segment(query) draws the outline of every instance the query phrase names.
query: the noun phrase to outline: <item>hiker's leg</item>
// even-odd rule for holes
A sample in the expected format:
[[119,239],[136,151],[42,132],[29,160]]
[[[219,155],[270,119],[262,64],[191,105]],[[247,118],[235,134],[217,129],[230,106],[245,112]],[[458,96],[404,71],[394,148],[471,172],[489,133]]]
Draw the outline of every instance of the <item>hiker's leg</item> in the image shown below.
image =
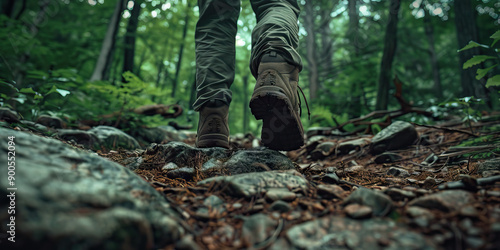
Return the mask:
[[199,12],[199,19],[197,24],[195,33],[196,53],[196,82],[197,98],[193,106],[196,111],[200,110],[203,105],[211,100],[219,100],[228,105],[231,103],[231,94],[230,87],[234,79],[235,71],[235,38],[237,31],[237,21],[240,10],[240,0],[198,0]]
[[296,50],[299,42],[298,33],[298,17],[300,9],[296,0],[251,0],[252,7],[255,13],[257,20],[257,24],[253,30],[252,37],[252,51],[250,65],[251,71],[255,78],[257,78],[257,72],[261,57],[266,53],[271,51],[275,51],[285,58],[288,63],[297,66],[301,71],[302,67],[301,59]]

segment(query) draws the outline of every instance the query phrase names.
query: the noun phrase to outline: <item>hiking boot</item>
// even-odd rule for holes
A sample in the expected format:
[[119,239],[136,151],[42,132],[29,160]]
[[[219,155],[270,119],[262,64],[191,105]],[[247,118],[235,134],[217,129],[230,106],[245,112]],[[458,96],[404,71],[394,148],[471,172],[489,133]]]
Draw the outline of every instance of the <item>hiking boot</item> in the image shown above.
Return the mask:
[[229,106],[217,100],[214,100],[203,106],[200,111],[200,117],[198,125],[197,135],[196,140],[196,147],[201,148],[214,147],[218,147],[229,148],[229,138],[228,115]]
[[263,144],[271,149],[288,151],[300,148],[304,143],[304,130],[300,118],[300,104],[297,90],[299,69],[295,66],[287,63],[284,58],[275,52],[271,52],[262,56],[259,66],[257,81],[250,103],[251,112],[257,120],[263,119],[263,126],[261,135]]

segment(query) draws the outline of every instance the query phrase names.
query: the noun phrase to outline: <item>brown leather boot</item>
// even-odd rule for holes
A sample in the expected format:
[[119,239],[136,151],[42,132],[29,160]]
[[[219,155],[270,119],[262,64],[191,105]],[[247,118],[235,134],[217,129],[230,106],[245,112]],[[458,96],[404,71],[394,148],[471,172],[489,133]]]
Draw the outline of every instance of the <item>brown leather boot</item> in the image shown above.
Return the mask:
[[263,144],[271,149],[288,151],[300,148],[304,143],[304,130],[300,118],[300,108],[299,99],[297,91],[299,76],[299,71],[298,67],[288,64],[283,57],[274,52],[263,55],[259,65],[257,82],[250,102],[251,111],[257,120],[263,119],[262,138]]
[[229,138],[228,115],[228,111],[229,109],[228,105],[222,104],[215,104],[219,101],[213,101],[207,105],[203,106],[200,111],[200,117],[198,125],[197,135],[196,140],[196,147],[201,148],[214,147],[218,147],[229,148]]

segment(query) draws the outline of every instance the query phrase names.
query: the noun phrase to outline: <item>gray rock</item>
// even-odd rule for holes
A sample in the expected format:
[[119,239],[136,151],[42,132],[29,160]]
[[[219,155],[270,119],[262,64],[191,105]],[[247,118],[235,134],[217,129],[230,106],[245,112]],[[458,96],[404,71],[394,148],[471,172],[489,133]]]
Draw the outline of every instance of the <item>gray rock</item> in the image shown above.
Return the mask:
[[353,150],[358,150],[367,145],[370,143],[370,139],[366,138],[359,138],[361,139],[357,139],[340,143],[337,148],[336,153],[341,155],[343,154],[347,154]]
[[135,149],[140,148],[139,144],[134,138],[120,130],[116,128],[108,126],[97,126],[88,131],[95,134],[99,140],[100,147],[102,147],[109,150],[121,148],[126,149]]
[[[130,248],[136,249],[159,248],[177,241],[183,236],[184,230],[176,221],[177,214],[172,210],[165,198],[141,178],[126,168],[93,154],[76,150],[59,141],[21,132],[0,128],[0,134],[4,135],[15,136],[16,158],[15,186],[9,186],[7,178],[0,178],[0,195],[5,198],[10,192],[6,187],[16,187],[16,237],[19,248],[36,245],[40,249],[66,249],[113,248],[117,249]],[[1,230],[6,233],[7,216],[0,216]],[[7,155],[7,143],[0,143],[0,151],[1,155]],[[0,210],[7,211],[6,199],[2,199]]]
[[446,190],[434,194],[428,195],[412,200],[409,204],[409,206],[416,206],[425,208],[430,209],[437,209],[446,212],[456,211],[460,208],[469,204],[475,201],[474,195],[469,192],[461,190]]
[[187,136],[175,130],[174,128],[169,129],[165,128],[170,126],[162,126],[164,127],[146,128],[141,127],[135,129],[131,131],[131,135],[139,142],[144,145],[148,145],[152,143],[166,143],[172,141],[181,141],[187,139]]
[[370,217],[372,215],[373,211],[371,207],[361,205],[357,204],[348,204],[344,209],[348,216],[355,219],[362,219]]
[[405,177],[409,177],[410,175],[410,173],[406,170],[401,168],[395,167],[390,167],[386,173],[388,175],[394,176],[396,177],[400,177],[404,178]]
[[182,142],[169,142],[169,143],[160,145],[154,144],[147,148],[145,154],[150,155],[162,155],[165,162],[171,162],[176,164],[179,168],[186,167],[200,167],[209,160],[213,158],[223,160],[227,160],[230,156],[230,151],[223,148],[216,147],[208,148],[196,148],[186,144]]
[[281,213],[285,213],[293,209],[292,208],[287,202],[280,200],[276,200],[270,205],[269,209],[272,211],[276,211]]
[[44,133],[49,131],[49,129],[45,126],[41,124],[36,123],[31,121],[23,120],[21,120],[20,123],[24,125],[27,128],[36,131],[40,132],[44,132]]
[[[500,171],[500,158],[492,158],[494,159],[490,159],[478,164],[478,170],[477,170],[479,174],[482,174],[487,171]],[[482,177],[488,177],[486,176],[482,175],[484,176]]]
[[346,205],[354,203],[371,207],[375,216],[385,216],[391,211],[392,207],[392,201],[390,197],[386,195],[381,192],[365,188],[359,188],[353,192],[345,199],[344,204]]
[[61,129],[66,127],[66,126],[65,122],[61,119],[57,117],[54,117],[46,115],[41,115],[37,118],[36,122],[50,128]]
[[220,176],[209,178],[199,182],[198,185],[209,185],[214,182],[218,185],[215,186],[221,188],[227,193],[236,196],[249,198],[267,191],[273,188],[282,188],[295,189],[295,188],[306,191],[308,183],[306,179],[301,174],[294,170],[290,170],[286,171],[275,171],[240,174],[232,176]]
[[21,116],[15,111],[8,108],[2,107],[0,107],[0,119],[9,123],[19,123],[21,118]]
[[297,195],[293,192],[287,190],[289,189],[284,189],[272,188],[267,191],[265,196],[268,200],[275,201],[280,200],[287,201],[291,201],[295,200],[296,196]]
[[275,232],[279,222],[266,215],[262,214],[256,214],[251,216],[243,218],[244,222],[241,234],[242,241],[249,243],[252,249],[258,249],[260,248],[258,244],[262,243],[268,239]]
[[389,152],[385,152],[375,157],[374,162],[378,164],[391,163],[401,160],[403,158],[398,154]]
[[242,150],[238,151],[232,155],[230,159],[224,164],[224,168],[228,169],[229,173],[233,175],[242,173],[259,172],[267,171],[272,170],[289,170],[294,169],[294,165],[292,161],[286,156],[282,154],[277,151],[266,149],[250,149],[246,150]]
[[395,188],[391,188],[384,190],[384,193],[388,195],[394,201],[402,201],[406,199],[410,200],[416,197],[415,193],[411,192],[412,191],[403,190]]
[[343,199],[348,196],[347,195],[346,191],[343,190],[342,187],[341,187],[337,185],[327,185],[321,184],[317,186],[317,191],[319,195],[323,198],[330,199],[336,198],[341,199]]
[[[377,218],[361,220],[352,219],[341,216],[328,216],[322,218],[296,225],[292,227],[286,232],[286,236],[291,245],[290,249],[382,249],[381,245],[387,245],[381,243],[389,243],[389,249],[436,249],[433,243],[422,235],[411,231],[405,225],[397,225],[393,220],[385,218]],[[283,243],[279,241],[277,243],[281,245]],[[273,247],[270,249],[278,249]]]
[[166,174],[170,178],[182,178],[190,180],[193,179],[196,173],[195,169],[205,177],[210,177],[224,175],[235,175],[243,173],[260,172],[276,170],[287,170],[294,169],[294,165],[289,158],[277,151],[266,149],[250,149],[237,151],[231,154],[231,151],[221,148],[195,148],[184,143],[178,142],[172,142],[162,145],[158,145],[148,148],[145,154],[159,154],[163,155],[165,161],[174,163],[180,167],[170,171]]
[[327,142],[320,143],[310,154],[312,159],[315,160],[323,159],[330,155],[330,154],[334,153],[336,144],[332,142],[327,141]]
[[87,131],[82,130],[66,129],[59,129],[55,135],[57,137],[63,140],[68,141],[72,141],[85,147],[85,148],[97,150],[100,149],[99,139],[98,138],[94,133]]
[[418,134],[414,126],[408,122],[400,121],[396,121],[381,131],[372,138],[370,146],[370,150],[372,154],[379,154],[386,151],[391,150],[400,149],[406,147],[415,143],[418,138]]
[[340,182],[340,178],[338,176],[335,172],[336,170],[337,172],[336,168],[335,168],[334,172],[326,174],[322,177],[322,181],[326,183],[333,184],[338,184]]
[[125,165],[125,167],[133,171],[139,168],[144,161],[142,157],[130,157],[121,162],[121,163]]

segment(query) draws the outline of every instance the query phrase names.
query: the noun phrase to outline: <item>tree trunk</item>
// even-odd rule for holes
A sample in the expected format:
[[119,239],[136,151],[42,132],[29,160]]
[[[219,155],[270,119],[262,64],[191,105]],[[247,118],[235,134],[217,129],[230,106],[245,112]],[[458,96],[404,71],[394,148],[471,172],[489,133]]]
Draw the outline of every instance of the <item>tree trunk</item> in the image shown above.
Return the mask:
[[134,59],[135,55],[136,33],[138,25],[138,20],[143,0],[134,0],[134,4],[129,21],[127,27],[125,36],[124,49],[124,61],[122,73],[129,71],[134,73]]
[[307,46],[306,55],[306,59],[308,64],[309,82],[309,89],[310,99],[312,100],[316,98],[318,89],[319,82],[319,78],[316,52],[316,42],[314,28],[315,27],[314,22],[315,16],[313,8],[314,8],[312,1],[306,1],[304,7],[305,11],[304,20],[304,27],[307,33],[306,40],[306,48]]
[[426,34],[429,45],[429,51],[430,55],[433,78],[434,84],[433,88],[436,95],[439,99],[442,99],[443,95],[443,93],[440,76],[440,70],[437,55],[435,48],[434,39],[434,31],[433,26],[431,22],[431,19],[428,13],[425,13],[424,20],[424,26],[425,34]]
[[[347,35],[349,39],[352,46],[353,55],[355,55],[351,57],[351,62],[359,59],[360,52],[361,47],[359,43],[360,39],[359,35],[359,13],[357,3],[358,0],[348,0],[348,9],[349,25]],[[361,81],[355,81],[350,85],[351,95],[351,100],[349,103],[349,111],[348,113],[350,118],[357,117],[361,115],[361,106],[362,108],[361,98],[364,94],[362,83]]]
[[187,34],[188,27],[189,21],[189,14],[191,7],[191,5],[189,1],[188,3],[184,21],[184,25],[182,39],[179,51],[178,58],[176,66],[176,70],[173,83],[171,95],[173,97],[175,97],[177,85],[178,85],[178,77],[180,72],[184,47],[185,41]]
[[358,43],[359,41],[359,15],[357,3],[358,0],[348,0],[348,9],[349,25],[347,37],[348,37],[353,47],[355,56],[356,58],[359,54],[359,49],[360,47]]
[[386,31],[384,41],[384,49],[381,64],[378,86],[377,94],[376,107],[374,107],[378,110],[386,110],[388,106],[389,89],[391,80],[392,70],[392,64],[396,50],[397,44],[397,31],[398,17],[400,6],[400,0],[391,0],[389,10],[389,20],[386,27]]
[[[29,31],[31,31],[30,37],[34,37],[38,33],[40,25],[42,22],[46,21],[47,15],[47,10],[51,0],[40,0],[39,3],[40,8],[36,15],[31,24],[27,24],[29,27]],[[16,84],[19,88],[23,86],[25,75],[25,66],[27,62],[30,57],[31,51],[35,45],[32,44],[27,47],[24,52],[20,57],[18,61],[19,65],[15,70],[13,74],[16,79]]]
[[0,12],[10,18],[12,18],[14,10],[16,0],[3,0],[2,3],[1,8],[2,6],[2,12]]
[[[479,38],[476,23],[475,13],[470,0],[461,0],[459,1],[454,1],[455,9],[455,20],[457,37],[459,49],[464,47],[471,41],[479,42]],[[479,55],[480,51],[479,48],[474,48],[458,53],[461,76],[462,96],[473,96],[478,98],[482,98],[486,97],[485,87],[481,81],[475,79],[476,71],[482,65],[478,65],[467,69],[462,69],[463,64],[474,55]]]
[[117,31],[118,31],[122,12],[124,7],[125,1],[123,0],[118,0],[116,5],[112,16],[108,25],[107,31],[101,47],[101,51],[92,75],[89,81],[109,80],[109,71],[111,67],[113,57],[115,48]]

